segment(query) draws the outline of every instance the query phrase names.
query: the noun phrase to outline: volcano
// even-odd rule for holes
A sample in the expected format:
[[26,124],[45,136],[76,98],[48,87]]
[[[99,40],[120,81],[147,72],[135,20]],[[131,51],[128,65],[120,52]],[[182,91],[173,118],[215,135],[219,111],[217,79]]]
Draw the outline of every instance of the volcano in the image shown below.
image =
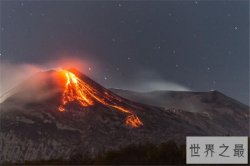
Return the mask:
[[[95,106],[100,105],[113,108],[127,116],[123,123],[132,127],[139,127],[144,124],[141,121],[133,111],[134,107],[130,104],[126,104],[126,100],[116,95],[90,79],[86,76],[74,69],[64,70],[63,69],[56,71],[49,71],[44,73],[40,73],[26,81],[19,87],[18,86],[19,91],[14,93],[14,95],[6,101],[13,99],[24,103],[22,104],[35,102],[33,96],[40,96],[36,102],[44,102],[44,98],[46,100],[54,101],[57,100],[54,105],[58,105],[58,109],[54,109],[61,112],[68,111],[72,110],[72,107],[82,107],[75,110],[81,111],[86,108]],[[61,100],[58,99],[60,96]]]
[[121,97],[115,95],[109,91],[105,89],[99,85],[95,83],[85,76],[81,76],[82,80],[73,73],[73,72],[65,70],[60,71],[65,75],[66,81],[62,97],[62,103],[59,107],[59,111],[65,111],[65,106],[71,102],[74,101],[79,103],[82,107],[86,107],[95,105],[96,103],[111,107],[116,109],[128,115],[126,119],[125,123],[133,127],[138,127],[142,125],[142,123],[138,117],[132,112],[133,107],[132,109],[129,105],[125,105],[122,103],[125,103]]
[[[202,100],[207,104],[198,111],[192,112],[184,107],[178,107],[178,101],[185,101],[185,95],[179,94],[177,99],[171,107],[161,105],[157,106],[157,101],[148,104],[154,103],[154,105],[147,105],[147,102],[141,103],[142,99],[133,101],[129,91],[129,95],[124,95],[119,91],[110,91],[75,69],[63,70],[52,70],[38,73],[26,80],[18,86],[8,93],[8,98],[1,104],[0,119],[0,159],[1,163],[7,162],[22,163],[25,161],[32,161],[62,159],[67,160],[76,154],[88,155],[92,157],[110,150],[118,149],[133,144],[141,144],[149,142],[154,144],[158,144],[170,140],[174,140],[180,143],[185,142],[185,136],[221,136],[225,135],[238,136],[249,136],[249,106],[243,106],[236,101],[228,100],[224,104],[221,100],[222,95],[217,92],[212,92],[204,93],[205,99],[212,99],[210,100]],[[116,94],[116,92],[122,95],[122,97]],[[160,100],[158,97],[153,100]],[[223,100],[228,97],[224,96]]]

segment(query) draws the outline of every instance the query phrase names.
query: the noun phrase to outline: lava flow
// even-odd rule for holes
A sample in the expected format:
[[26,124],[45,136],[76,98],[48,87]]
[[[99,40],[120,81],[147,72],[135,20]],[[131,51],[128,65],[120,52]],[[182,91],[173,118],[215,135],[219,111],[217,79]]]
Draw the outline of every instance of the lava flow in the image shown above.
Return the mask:
[[62,97],[62,103],[58,108],[58,110],[62,112],[65,111],[65,106],[69,103],[75,101],[79,103],[82,107],[86,107],[94,105],[96,101],[105,105],[108,106],[112,107],[118,110],[127,114],[129,114],[128,115],[125,121],[126,124],[136,128],[142,126],[143,124],[139,118],[131,111],[120,104],[121,100],[121,99],[113,95],[109,92],[105,90],[104,93],[97,92],[99,91],[87,83],[83,81],[74,74],[71,72],[66,70],[62,70],[64,76],[66,81]]

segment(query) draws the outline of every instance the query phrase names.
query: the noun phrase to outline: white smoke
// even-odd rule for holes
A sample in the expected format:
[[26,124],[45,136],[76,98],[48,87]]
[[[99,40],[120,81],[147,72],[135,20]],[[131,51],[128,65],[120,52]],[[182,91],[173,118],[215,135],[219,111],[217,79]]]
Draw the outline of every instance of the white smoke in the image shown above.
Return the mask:
[[136,71],[129,81],[124,82],[117,82],[112,84],[114,88],[130,90],[140,92],[160,91],[190,91],[191,89],[180,84],[181,83],[176,83],[175,81],[169,80],[166,79],[157,72],[153,71],[155,70],[142,69],[137,71]]
[[14,89],[21,83],[36,73],[43,71],[62,68],[66,69],[71,68],[75,68],[84,73],[89,74],[88,72],[88,68],[91,64],[90,60],[84,60],[84,61],[78,58],[70,57],[71,58],[64,57],[60,58],[60,59],[40,64],[16,63],[12,63],[5,61],[0,60],[0,103],[4,101],[5,99],[11,95],[12,95],[13,89]]
[[23,81],[35,73],[36,73],[42,70],[42,67],[38,65],[28,64],[13,64],[6,62],[1,61],[0,64],[0,102],[2,102],[7,96],[8,98],[8,92],[12,89],[18,85]]
[[146,82],[139,82],[132,87],[133,90],[138,91],[144,92],[153,91],[165,91],[163,90],[170,91],[191,91],[188,88],[173,82],[168,81],[164,80],[150,80]]
[[[79,71],[89,76],[95,80],[95,81],[100,82],[106,87],[115,88],[125,89],[135,91],[140,91],[144,92],[153,91],[160,91],[164,90],[173,91],[189,91],[190,89],[180,84],[170,80],[167,80],[157,72],[143,68],[135,72],[131,75],[125,78],[125,80],[121,80],[114,75],[113,79],[107,84],[101,82],[102,79],[104,74],[103,74],[101,69],[97,69],[101,66],[95,60],[94,64],[92,60],[80,60],[77,58],[66,58],[55,61],[53,61],[39,65],[35,64],[15,64],[2,61],[0,63],[0,102],[1,102],[10,95],[8,92],[25,80],[34,74],[38,72],[55,68],[63,67],[64,68],[69,68],[73,67],[79,69]],[[90,71],[88,67],[93,67],[94,65],[95,69]]]

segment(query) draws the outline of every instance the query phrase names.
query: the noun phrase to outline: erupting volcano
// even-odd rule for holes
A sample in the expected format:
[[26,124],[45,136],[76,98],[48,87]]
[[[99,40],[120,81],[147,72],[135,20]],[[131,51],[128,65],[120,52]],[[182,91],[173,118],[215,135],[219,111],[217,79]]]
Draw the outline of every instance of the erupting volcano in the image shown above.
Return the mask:
[[[94,157],[110,150],[116,150],[130,145],[151,143],[156,145],[163,143],[167,140],[174,140],[179,143],[185,143],[185,139],[187,135],[205,135],[222,136],[226,135],[237,136],[244,136],[249,134],[249,107],[242,104],[216,91],[210,92],[166,92],[140,93],[121,90],[107,89],[90,78],[74,69],[67,70],[51,70],[37,73],[26,80],[10,91],[6,100],[0,104],[0,164],[11,161],[15,163],[25,163],[25,161],[51,161],[59,159],[65,161],[73,161],[80,156],[87,156]],[[162,107],[158,107],[161,100],[167,103],[171,100],[175,107],[168,105]],[[191,108],[200,108],[196,112],[188,107],[184,107],[187,102],[196,107]],[[183,109],[178,109],[179,106],[183,106]]]
[[126,114],[127,116],[125,120],[125,124],[129,125],[136,128],[142,126],[143,124],[136,114],[132,113],[134,112],[128,108],[124,107],[122,103],[122,99],[105,89],[101,92],[87,82],[83,81],[72,72],[67,70],[61,70],[62,74],[62,75],[65,79],[62,80],[66,83],[65,84],[64,90],[62,96],[62,102],[58,109],[61,113],[67,109],[65,107],[73,101],[78,103],[83,107],[93,106],[96,103],[100,103],[106,106],[108,106],[120,111]]

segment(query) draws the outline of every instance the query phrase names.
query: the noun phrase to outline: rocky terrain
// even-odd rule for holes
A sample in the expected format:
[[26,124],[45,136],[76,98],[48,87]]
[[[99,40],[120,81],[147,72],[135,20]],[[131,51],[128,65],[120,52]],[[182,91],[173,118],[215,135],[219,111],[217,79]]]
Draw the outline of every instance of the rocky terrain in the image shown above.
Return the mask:
[[[1,163],[9,162],[16,163],[22,163],[25,161],[48,160],[57,159],[68,160],[72,155],[80,153],[84,155],[95,156],[106,151],[117,149],[132,144],[139,144],[148,143],[158,144],[170,140],[174,140],[178,143],[185,142],[185,136],[221,136],[225,135],[240,136],[249,136],[249,107],[242,104],[216,91],[204,93],[164,92],[157,92],[161,98],[167,93],[171,94],[172,98],[164,98],[167,104],[162,103],[158,105],[158,98],[147,101],[148,98],[138,97],[135,92],[116,90],[109,91],[82,74],[76,74],[80,79],[91,87],[96,89],[96,94],[102,94],[105,99],[104,91],[117,99],[117,101],[108,101],[111,103],[115,103],[130,109],[141,121],[144,124],[136,128],[125,123],[127,114],[109,105],[106,105],[100,102],[95,102],[92,106],[82,107],[76,100],[69,103],[63,112],[58,111],[62,96],[63,86],[58,86],[58,71],[48,71],[35,75],[16,88],[6,100],[0,104],[0,159]],[[190,109],[182,104],[186,101],[200,109]],[[168,99],[175,104],[169,105]]]

